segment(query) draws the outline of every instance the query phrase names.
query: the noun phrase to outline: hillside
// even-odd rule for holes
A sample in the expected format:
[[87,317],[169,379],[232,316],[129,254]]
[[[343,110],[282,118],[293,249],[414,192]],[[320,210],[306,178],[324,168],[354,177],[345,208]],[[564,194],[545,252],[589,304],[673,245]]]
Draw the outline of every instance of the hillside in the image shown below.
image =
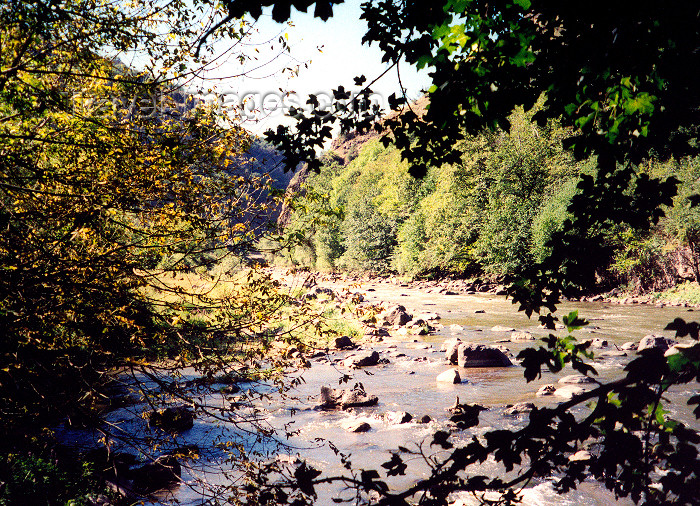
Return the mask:
[[[576,192],[580,174],[595,174],[597,168],[594,158],[578,162],[561,146],[569,133],[554,121],[542,128],[531,121],[534,111],[517,110],[511,115],[511,131],[485,132],[454,147],[463,154],[460,164],[430,168],[425,179],[412,179],[396,148],[381,146],[379,134],[345,135],[335,140],[331,150],[323,156],[324,166],[320,174],[298,171],[288,188],[288,197],[295,195],[295,209],[285,208],[278,222],[287,232],[307,238],[286,254],[286,261],[318,269],[345,270],[416,277],[455,276],[479,276],[497,279],[535,264],[549,253],[548,241],[568,217],[567,208]],[[694,158],[663,163],[651,161],[638,168],[640,176],[677,177],[682,183],[674,206],[666,209],[666,217],[655,227],[614,226],[612,231],[594,240],[602,241],[609,255],[596,266],[599,283],[597,287],[580,287],[585,291],[599,291],[621,286],[635,293],[666,289],[680,282],[697,279],[700,254],[695,238],[700,236],[700,213],[688,205],[690,196],[699,189],[700,161]]]

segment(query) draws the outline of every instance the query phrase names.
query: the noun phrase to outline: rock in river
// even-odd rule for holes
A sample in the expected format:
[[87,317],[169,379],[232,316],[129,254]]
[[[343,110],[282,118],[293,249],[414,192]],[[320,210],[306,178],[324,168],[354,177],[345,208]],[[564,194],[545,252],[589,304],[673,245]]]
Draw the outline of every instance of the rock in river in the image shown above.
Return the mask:
[[558,383],[565,384],[587,384],[595,382],[593,379],[587,376],[580,374],[574,374],[572,375],[565,376],[558,380]]
[[334,347],[337,349],[342,349],[353,348],[355,345],[351,339],[347,336],[341,336],[334,339]]
[[367,432],[371,430],[371,427],[368,422],[356,420],[351,420],[343,423],[342,428],[348,432],[356,433]]
[[500,349],[480,344],[463,342],[458,346],[457,357],[457,364],[461,367],[504,367],[511,366],[512,362]]
[[408,423],[412,421],[413,418],[411,414],[405,411],[396,411],[394,412],[387,412],[384,416],[384,418],[387,423],[392,425]]
[[522,402],[511,406],[506,407],[504,411],[504,415],[509,416],[514,416],[531,412],[535,408],[535,404],[526,402]]
[[445,383],[456,384],[461,383],[461,378],[458,371],[455,369],[450,369],[440,374],[435,378],[438,383]]
[[553,384],[545,384],[547,385],[542,385],[538,390],[536,394],[536,396],[547,396],[552,395],[554,394],[556,390],[556,386]]
[[361,388],[355,388],[351,390],[334,389],[324,386],[321,387],[320,403],[319,407],[322,409],[330,409],[339,408],[344,409],[354,407],[372,406],[378,404],[378,397],[366,394]]
[[156,427],[169,432],[180,432],[193,428],[194,414],[186,406],[175,406],[153,411],[148,414],[148,425],[152,427]]
[[535,338],[530,332],[524,331],[515,331],[513,332],[512,332],[510,337],[510,341],[530,341],[535,340]]
[[585,391],[584,389],[575,385],[567,385],[562,387],[555,390],[554,395],[566,399],[571,399],[575,396],[583,394]]
[[647,349],[654,348],[658,348],[665,351],[672,345],[676,344],[675,340],[655,335],[647,335],[641,339],[638,346],[637,351],[641,351]]
[[405,306],[399,305],[394,307],[392,311],[386,317],[386,321],[391,325],[395,325],[402,326],[412,320],[412,316],[407,313]]
[[379,364],[379,355],[377,351],[370,351],[372,352],[367,352],[355,354],[348,357],[343,361],[343,366],[351,368],[357,368],[371,366]]
[[163,455],[148,463],[130,472],[133,482],[135,488],[142,492],[150,492],[166,488],[179,481],[181,473],[181,466],[176,457],[169,455]]

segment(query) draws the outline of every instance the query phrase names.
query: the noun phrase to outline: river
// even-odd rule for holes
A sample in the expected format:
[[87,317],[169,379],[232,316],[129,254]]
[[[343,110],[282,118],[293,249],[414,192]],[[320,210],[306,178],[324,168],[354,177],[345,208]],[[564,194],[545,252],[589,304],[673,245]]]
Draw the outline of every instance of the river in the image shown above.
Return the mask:
[[[434,312],[440,315],[439,328],[430,335],[394,337],[362,346],[378,351],[389,363],[351,371],[336,363],[353,351],[340,352],[312,359],[312,366],[303,373],[304,382],[290,393],[294,396],[280,404],[274,400],[258,406],[266,411],[269,424],[275,427],[289,426],[299,432],[285,442],[291,446],[285,452],[299,455],[324,472],[337,473],[343,471],[338,456],[323,440],[332,441],[339,451],[350,455],[354,467],[378,469],[398,446],[414,446],[429,438],[436,431],[447,427],[448,409],[458,397],[461,402],[477,403],[490,409],[481,413],[479,426],[459,433],[457,439],[468,439],[473,434],[496,428],[512,428],[524,423],[525,418],[504,416],[505,406],[521,402],[532,402],[539,406],[552,405],[562,400],[555,397],[536,397],[537,388],[575,371],[567,370],[556,376],[545,371],[541,379],[526,384],[521,367],[458,369],[463,382],[457,384],[437,383],[436,376],[449,368],[440,345],[447,339],[455,337],[478,343],[504,345],[515,355],[523,348],[541,343],[535,342],[502,342],[510,338],[510,332],[492,330],[496,325],[529,332],[537,338],[547,335],[547,331],[521,313],[504,297],[490,294],[446,295],[389,283],[366,283],[357,288],[370,303],[403,304],[413,314]],[[560,315],[576,309],[591,324],[575,334],[578,339],[600,338],[608,341],[609,347],[598,351],[612,350],[628,341],[637,341],[649,333],[673,338],[673,332],[663,330],[667,323],[678,317],[692,320],[692,309],[677,307],[658,307],[651,305],[626,305],[603,303],[563,303],[560,308]],[[559,497],[544,480],[525,490],[525,505],[600,505],[616,503],[613,496],[595,483],[586,483],[579,490]],[[380,398],[376,406],[340,411],[315,410],[322,385],[338,388],[341,374],[353,374],[353,379],[345,387],[359,381],[367,392]],[[620,377],[624,365],[635,355],[633,350],[626,356],[598,359],[594,364],[601,378]],[[679,389],[670,396],[671,412],[698,426],[683,401],[694,392]],[[408,474],[391,481],[392,487],[409,486],[428,471],[418,458],[410,460]],[[185,505],[203,504],[197,487],[179,486],[173,497]],[[349,498],[352,494],[337,488],[328,488],[321,491],[318,504],[333,504],[333,498]],[[199,442],[207,440],[210,427],[200,420],[187,436],[188,440]],[[385,413],[404,410],[413,416],[412,422],[400,424],[386,422]],[[366,421],[372,429],[363,433],[349,433],[342,426],[349,420]],[[486,474],[501,472],[497,464],[486,462],[482,471]],[[207,474],[209,482],[225,484],[225,477]],[[425,414],[433,420],[428,423],[417,423]],[[344,285],[323,283],[337,291]]]

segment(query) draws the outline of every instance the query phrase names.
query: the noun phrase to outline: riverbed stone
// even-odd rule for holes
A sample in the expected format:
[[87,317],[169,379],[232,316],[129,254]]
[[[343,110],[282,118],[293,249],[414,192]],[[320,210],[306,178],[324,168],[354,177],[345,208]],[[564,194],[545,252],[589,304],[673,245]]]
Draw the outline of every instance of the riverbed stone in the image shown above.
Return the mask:
[[589,340],[590,344],[590,348],[597,349],[607,348],[609,345],[608,341],[604,339],[598,338],[593,339]]
[[620,346],[620,349],[625,350],[636,350],[638,347],[638,343],[637,343],[631,341],[627,342],[626,342]]
[[640,340],[637,350],[640,352],[646,349],[657,348],[663,351],[667,350],[672,345],[676,344],[675,340],[652,334],[644,337]]
[[367,432],[371,430],[370,424],[365,421],[355,420],[352,420],[344,422],[343,421],[342,428],[348,432],[355,433],[360,433]]
[[536,396],[545,396],[554,395],[555,392],[557,388],[554,384],[547,384],[541,386],[536,393]]
[[457,338],[450,338],[443,342],[441,349],[445,351],[445,357],[449,364],[457,364],[458,347],[462,343],[461,339]]
[[334,347],[337,349],[344,349],[353,348],[355,345],[349,336],[341,336],[335,338],[334,343]]
[[356,388],[351,390],[339,389],[335,389],[323,385],[321,389],[319,409],[333,409],[337,408],[346,409],[352,407],[363,407],[376,405],[379,402],[377,396],[366,394],[363,389]]
[[562,387],[556,389],[554,393],[555,397],[560,397],[566,399],[571,399],[575,396],[583,394],[585,391],[584,389],[578,386],[569,384]]
[[395,325],[402,326],[412,320],[412,316],[406,312],[406,308],[402,305],[398,305],[393,308],[385,318],[386,322],[390,325]]
[[379,364],[379,353],[376,351],[368,351],[365,352],[354,354],[348,357],[343,361],[343,366],[351,368],[357,368],[373,366]]
[[574,374],[572,375],[564,376],[558,380],[558,383],[563,384],[589,384],[594,382],[593,378],[580,374]]
[[530,332],[524,331],[515,331],[513,332],[512,332],[510,337],[510,341],[530,341],[535,340],[535,338]]
[[170,487],[175,483],[179,481],[181,474],[181,466],[177,458],[171,455],[164,455],[157,458],[152,462],[147,463],[142,466],[132,470],[130,473],[135,488],[142,492],[151,492]]
[[464,330],[464,329],[461,325],[457,324],[451,324],[449,327],[450,331],[453,332],[460,332]]
[[535,408],[535,404],[527,402],[522,402],[511,406],[507,406],[504,411],[504,415],[508,416],[512,416],[529,413]]
[[153,411],[148,414],[148,425],[151,427],[156,427],[168,432],[182,432],[191,429],[193,426],[194,414],[185,406],[175,406]]
[[355,292],[355,293],[351,295],[350,299],[352,304],[359,304],[365,301],[365,298],[363,294],[359,292]]
[[453,406],[449,408],[451,415],[449,419],[451,422],[455,423],[458,429],[467,429],[475,426],[479,424],[479,413],[489,409],[476,403],[460,404],[458,398],[457,401]]
[[438,383],[444,383],[457,384],[461,383],[461,378],[458,371],[455,369],[450,369],[441,373],[435,378]]
[[497,348],[480,344],[463,342],[458,346],[457,357],[457,364],[461,367],[507,367],[512,365],[511,360],[506,356],[504,352]]
[[393,411],[391,412],[387,412],[384,416],[385,421],[391,425],[395,425],[407,423],[411,422],[413,418],[411,414],[405,411]]

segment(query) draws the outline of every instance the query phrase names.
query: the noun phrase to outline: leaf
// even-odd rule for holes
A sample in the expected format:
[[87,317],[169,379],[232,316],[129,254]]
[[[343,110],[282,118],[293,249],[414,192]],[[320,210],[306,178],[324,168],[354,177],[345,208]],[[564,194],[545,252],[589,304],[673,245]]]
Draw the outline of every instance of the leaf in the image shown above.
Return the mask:
[[681,318],[676,318],[666,326],[664,330],[671,330],[675,331],[677,337],[684,337],[689,335],[695,339],[698,339],[700,334],[700,325],[696,322],[687,322]]
[[696,417],[696,419],[700,419],[700,394],[697,394],[692,396],[688,399],[687,404],[690,405],[696,404],[698,405],[693,411]]
[[386,469],[387,469],[387,475],[390,476],[404,475],[407,468],[407,466],[399,456],[398,454],[394,453],[389,461],[380,465]]
[[295,470],[294,475],[295,479],[300,491],[309,496],[315,496],[315,490],[313,480],[322,474],[321,471],[307,465],[305,461]]
[[449,441],[450,433],[445,431],[438,431],[434,433],[432,442],[430,443],[430,447],[435,445],[439,446],[444,449],[449,449],[453,447],[453,444]]
[[568,332],[572,332],[580,329],[589,324],[586,320],[578,317],[578,311],[574,310],[567,315],[563,316],[562,320],[564,324],[567,328]]

